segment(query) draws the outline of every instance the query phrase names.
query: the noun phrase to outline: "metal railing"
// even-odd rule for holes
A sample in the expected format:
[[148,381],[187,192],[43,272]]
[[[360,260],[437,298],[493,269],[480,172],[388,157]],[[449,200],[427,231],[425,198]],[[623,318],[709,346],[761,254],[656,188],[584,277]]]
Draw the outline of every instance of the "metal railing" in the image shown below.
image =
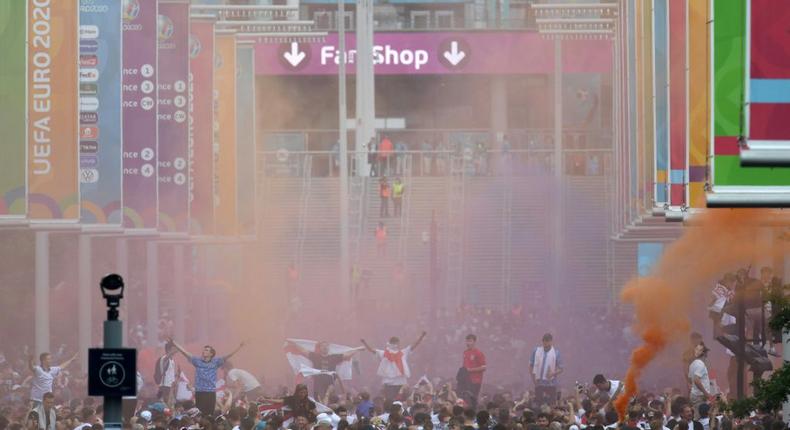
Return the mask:
[[[461,155],[464,160],[465,176],[543,176],[552,175],[554,171],[554,151],[550,149],[520,150],[505,151],[501,150],[467,150],[411,151],[394,152],[385,157],[364,155],[368,161],[373,164],[375,176],[397,177],[403,175],[407,166],[413,176],[447,176],[450,172],[450,160],[453,155]],[[258,151],[259,177],[303,177],[307,172],[313,177],[332,177],[338,175],[339,157],[337,153],[332,151]],[[568,149],[563,151],[565,176],[598,176],[611,174],[612,165],[612,149]],[[351,176],[356,176],[357,152],[349,151],[349,171]]]

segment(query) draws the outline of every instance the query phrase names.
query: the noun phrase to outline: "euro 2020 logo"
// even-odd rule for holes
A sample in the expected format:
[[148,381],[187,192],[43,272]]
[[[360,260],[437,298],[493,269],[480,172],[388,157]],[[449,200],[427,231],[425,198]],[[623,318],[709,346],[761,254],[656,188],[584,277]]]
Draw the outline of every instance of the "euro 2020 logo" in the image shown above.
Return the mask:
[[173,36],[174,30],[174,25],[171,19],[164,15],[158,15],[157,23],[158,35],[158,41],[164,41],[168,40]]
[[140,10],[139,0],[123,0],[122,6],[123,16],[124,21],[130,22],[134,20],[139,16]]

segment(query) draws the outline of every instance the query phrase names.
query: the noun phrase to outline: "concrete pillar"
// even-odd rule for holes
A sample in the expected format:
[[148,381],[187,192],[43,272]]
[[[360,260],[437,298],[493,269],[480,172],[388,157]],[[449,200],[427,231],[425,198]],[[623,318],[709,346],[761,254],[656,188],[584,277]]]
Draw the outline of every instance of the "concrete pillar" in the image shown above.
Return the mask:
[[507,84],[507,77],[498,75],[492,75],[490,87],[491,96],[490,111],[490,123],[491,131],[495,138],[494,149],[499,149],[502,135],[507,132],[508,124]]
[[49,233],[45,231],[35,231],[35,280],[34,301],[35,307],[34,311],[35,319],[35,353],[37,355],[43,352],[49,352],[50,344],[50,290],[49,267]]
[[[128,247],[128,239],[120,237],[115,240],[116,254],[116,272],[125,279],[125,281],[128,285],[131,278],[129,272]],[[127,323],[124,327],[124,329],[129,331],[124,334],[125,339],[131,339],[132,335],[131,330],[133,329],[133,325],[129,323],[128,316],[128,310],[131,304],[130,300],[131,292],[127,289],[125,292],[125,305],[119,308],[120,316],[120,321],[127,321]],[[126,288],[130,287],[126,284]]]
[[174,277],[173,294],[176,299],[174,302],[174,336],[182,342],[185,338],[185,320],[186,314],[184,297],[187,297],[185,285],[185,278],[184,274],[185,266],[185,245],[177,244],[173,246],[174,250]]
[[95,291],[97,295],[100,294],[98,284],[94,286],[91,278],[92,268],[92,259],[91,240],[90,236],[81,233],[78,237],[78,286],[77,290],[78,306],[78,332],[80,360],[83,370],[87,370],[87,351],[92,345],[92,302],[91,291]]
[[147,274],[146,291],[146,344],[150,347],[156,347],[158,343],[159,302],[158,273],[158,246],[156,241],[151,240],[146,243],[146,270]]

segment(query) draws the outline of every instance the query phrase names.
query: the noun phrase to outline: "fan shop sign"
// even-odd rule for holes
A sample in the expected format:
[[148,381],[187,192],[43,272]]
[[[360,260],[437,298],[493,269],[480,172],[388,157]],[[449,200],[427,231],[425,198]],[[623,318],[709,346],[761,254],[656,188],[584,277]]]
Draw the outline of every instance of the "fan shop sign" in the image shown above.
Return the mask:
[[[542,38],[538,33],[518,32],[393,32],[389,33],[376,33],[374,37],[373,58],[376,74],[390,75],[421,74],[530,74],[554,73],[554,41]],[[339,52],[337,33],[331,33],[322,42],[300,43],[296,42],[272,43],[263,40],[256,43],[256,74],[263,75],[332,75],[337,73],[340,60],[345,58],[349,73],[354,73],[357,55],[355,34],[347,34],[346,53]],[[605,40],[563,40],[563,70],[567,73],[606,73],[611,71],[612,59],[612,43]]]

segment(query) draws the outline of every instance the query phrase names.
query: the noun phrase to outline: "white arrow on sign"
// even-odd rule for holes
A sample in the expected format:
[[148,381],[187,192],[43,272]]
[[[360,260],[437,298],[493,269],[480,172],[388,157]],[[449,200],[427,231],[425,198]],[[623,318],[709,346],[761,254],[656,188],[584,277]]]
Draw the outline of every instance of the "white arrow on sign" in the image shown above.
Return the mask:
[[445,51],[443,54],[446,59],[454,66],[456,66],[465,58],[466,54],[458,49],[458,42],[452,40],[451,47],[450,51]]
[[291,48],[290,52],[286,51],[283,55],[286,60],[290,64],[294,67],[296,67],[303,61],[306,56],[304,52],[299,51],[298,42],[291,42]]

